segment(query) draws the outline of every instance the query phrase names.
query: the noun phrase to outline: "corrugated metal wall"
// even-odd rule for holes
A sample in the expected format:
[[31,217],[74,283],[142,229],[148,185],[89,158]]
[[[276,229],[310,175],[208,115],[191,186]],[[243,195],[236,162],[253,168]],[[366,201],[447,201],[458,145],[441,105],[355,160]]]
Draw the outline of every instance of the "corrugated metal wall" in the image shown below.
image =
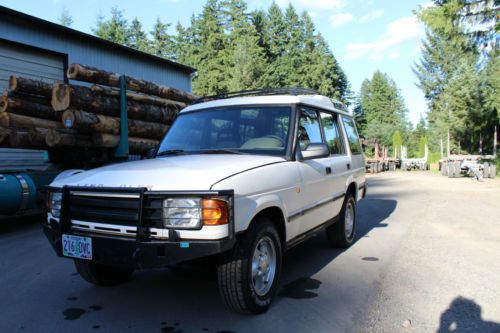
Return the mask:
[[47,169],[50,165],[48,159],[48,154],[46,151],[25,149],[14,149],[0,148],[0,172],[13,171],[25,171],[30,170],[43,171]]
[[67,54],[69,63],[79,63],[119,73],[125,73],[131,76],[169,86],[186,91],[191,91],[191,77],[187,71],[174,67],[170,64],[143,58],[138,55],[91,41],[62,34],[58,31],[51,29],[34,25],[30,22],[5,15],[0,16],[0,38],[57,52]]
[[8,87],[9,76],[13,75],[36,79],[51,83],[64,80],[65,57],[64,56],[36,49],[28,48],[8,42],[0,40],[0,93]]

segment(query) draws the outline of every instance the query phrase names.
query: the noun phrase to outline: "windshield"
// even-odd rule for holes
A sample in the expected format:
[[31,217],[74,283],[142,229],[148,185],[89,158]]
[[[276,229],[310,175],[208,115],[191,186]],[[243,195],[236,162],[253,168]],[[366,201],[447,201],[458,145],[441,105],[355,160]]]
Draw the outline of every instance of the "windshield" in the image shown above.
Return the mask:
[[159,147],[158,155],[166,155],[172,153],[228,153],[259,154],[281,156],[286,154],[290,129],[291,107],[259,107],[234,107],[181,113],[169,130]]

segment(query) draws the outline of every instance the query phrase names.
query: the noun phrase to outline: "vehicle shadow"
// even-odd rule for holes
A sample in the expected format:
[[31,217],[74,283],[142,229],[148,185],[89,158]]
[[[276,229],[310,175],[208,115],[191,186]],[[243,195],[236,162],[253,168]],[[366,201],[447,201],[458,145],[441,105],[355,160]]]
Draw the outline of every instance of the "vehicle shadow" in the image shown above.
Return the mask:
[[436,333],[445,333],[452,332],[456,333],[475,332],[489,333],[500,332],[500,324],[492,321],[484,321],[481,317],[481,306],[476,303],[472,300],[459,296],[454,299],[448,308],[441,314],[439,327]]
[[[336,249],[329,246],[326,239],[325,232],[319,234],[289,250],[285,255],[284,261],[282,282],[283,286],[280,294],[289,298],[291,294],[304,295],[304,298],[313,298],[311,294],[303,294],[303,290],[310,289],[308,286],[318,282],[310,278],[320,271],[342,253],[350,249]],[[372,198],[368,196],[358,204],[356,235],[355,243],[365,236],[374,228],[383,228],[389,225],[383,222],[393,213],[397,205],[397,200]],[[298,296],[292,296],[292,298],[301,298]]]

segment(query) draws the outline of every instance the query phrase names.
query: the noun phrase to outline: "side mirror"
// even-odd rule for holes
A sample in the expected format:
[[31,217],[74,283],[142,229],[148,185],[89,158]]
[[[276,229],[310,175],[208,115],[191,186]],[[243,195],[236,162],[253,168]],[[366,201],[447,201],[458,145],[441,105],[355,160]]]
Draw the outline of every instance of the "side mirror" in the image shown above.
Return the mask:
[[319,158],[328,157],[330,154],[329,148],[326,144],[320,143],[312,143],[307,146],[307,148],[301,151],[302,159],[305,160]]
[[148,152],[147,158],[150,159],[154,158],[156,155],[157,148],[151,148]]

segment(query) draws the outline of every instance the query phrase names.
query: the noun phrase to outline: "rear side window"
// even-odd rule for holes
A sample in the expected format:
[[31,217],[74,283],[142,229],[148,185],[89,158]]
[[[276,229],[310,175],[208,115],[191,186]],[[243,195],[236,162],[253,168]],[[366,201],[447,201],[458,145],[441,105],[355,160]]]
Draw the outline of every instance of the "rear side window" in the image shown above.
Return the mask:
[[331,154],[336,155],[344,154],[345,152],[341,138],[337,120],[337,115],[326,113],[321,112],[320,115],[325,138]]
[[349,143],[350,149],[352,154],[361,154],[362,151],[357,132],[353,121],[351,118],[343,117],[344,128],[345,128],[347,139]]
[[319,121],[317,112],[314,110],[306,108],[301,108],[301,113],[299,122],[298,137],[299,144],[301,149],[305,149],[312,143],[322,143],[322,139]]

